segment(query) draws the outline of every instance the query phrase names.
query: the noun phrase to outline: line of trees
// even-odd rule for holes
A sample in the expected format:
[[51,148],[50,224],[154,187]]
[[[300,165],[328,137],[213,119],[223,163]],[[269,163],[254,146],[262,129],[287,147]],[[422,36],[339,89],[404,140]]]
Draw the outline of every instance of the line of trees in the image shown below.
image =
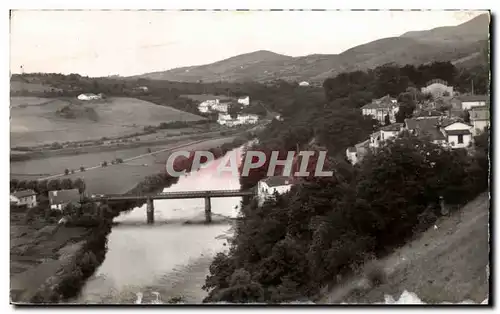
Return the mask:
[[86,187],[85,183],[83,179],[79,178],[72,180],[69,178],[65,178],[61,180],[60,179],[42,180],[26,180],[10,179],[10,191],[12,192],[20,190],[30,189],[34,191],[38,194],[43,195],[47,197],[49,191],[59,190],[74,189],[74,188],[78,189],[80,193],[84,193]]

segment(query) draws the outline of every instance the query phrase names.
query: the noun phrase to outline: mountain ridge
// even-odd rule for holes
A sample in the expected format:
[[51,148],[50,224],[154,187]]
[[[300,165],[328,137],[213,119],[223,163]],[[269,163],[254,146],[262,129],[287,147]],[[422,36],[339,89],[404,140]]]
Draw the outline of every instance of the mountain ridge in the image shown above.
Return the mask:
[[[186,82],[214,82],[221,81],[236,82],[255,81],[262,82],[280,79],[291,81],[298,81],[305,80],[313,82],[320,82],[329,77],[345,71],[366,70],[390,62],[401,64],[420,64],[435,61],[450,61],[463,66],[471,66],[484,63],[480,52],[488,46],[490,17],[487,12],[459,25],[439,27],[429,30],[407,32],[397,37],[382,38],[350,48],[339,54],[314,54],[296,57],[292,57],[266,50],[260,50],[235,56],[209,64],[176,68],[171,70],[148,73],[134,76],[134,78],[142,78]],[[465,63],[459,60],[468,60]]]

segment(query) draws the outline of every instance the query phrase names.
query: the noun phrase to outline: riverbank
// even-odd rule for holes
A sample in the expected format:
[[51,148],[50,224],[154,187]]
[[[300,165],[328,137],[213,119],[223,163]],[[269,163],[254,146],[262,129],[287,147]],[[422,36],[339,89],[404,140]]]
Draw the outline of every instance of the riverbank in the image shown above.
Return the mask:
[[81,282],[90,276],[97,266],[104,258],[103,252],[105,247],[106,237],[110,230],[112,220],[106,220],[94,227],[84,227],[59,225],[58,221],[61,215],[57,215],[47,218],[40,212],[35,214],[27,221],[25,211],[11,209],[10,218],[10,254],[11,302],[16,304],[35,303],[45,303],[56,302],[66,295],[71,294],[71,288],[63,285],[65,281],[75,283]]
[[[25,221],[25,212],[19,212],[11,213],[11,267],[11,301],[16,304],[29,303],[55,303],[75,297],[79,292],[85,281],[103,262],[106,252],[107,237],[111,230],[113,218],[124,212],[141,205],[136,202],[128,202],[119,204],[110,204],[112,217],[98,226],[91,228],[81,228],[58,226],[56,220],[46,221],[42,217],[37,217],[29,222]],[[145,193],[157,191],[176,183],[178,178],[170,177],[161,172],[145,177],[138,185],[128,191],[130,193],[141,192]],[[248,139],[244,138],[232,138],[232,141],[210,141],[210,144],[221,143],[221,145],[211,146],[207,145],[195,146],[198,150],[219,147],[216,156],[221,157],[230,150],[245,143]],[[214,224],[223,224],[229,221],[226,217],[214,215]],[[187,223],[198,224],[198,219],[187,220]]]

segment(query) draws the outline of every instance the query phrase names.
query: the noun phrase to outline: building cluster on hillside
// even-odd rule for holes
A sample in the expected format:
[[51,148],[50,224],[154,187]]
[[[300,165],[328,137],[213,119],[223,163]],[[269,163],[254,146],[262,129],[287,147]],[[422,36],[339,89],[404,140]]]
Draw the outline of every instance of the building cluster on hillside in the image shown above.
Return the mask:
[[[379,128],[376,132],[372,133],[368,139],[346,150],[346,157],[353,164],[359,163],[367,153],[383,146],[386,141],[395,138],[405,131],[409,133],[429,140],[434,143],[451,149],[462,148],[467,148],[473,145],[473,137],[483,133],[490,125],[490,107],[488,95],[457,95],[452,86],[448,86],[446,81],[437,79],[429,82],[421,89],[421,93],[432,94],[431,100],[419,103],[411,118],[404,119],[404,123],[396,123],[396,116],[400,105],[397,100],[387,95],[379,99],[374,100],[361,108],[363,115],[368,115],[382,124],[386,124],[388,118],[390,124]],[[464,115],[468,115],[470,124],[467,120]]]
[[388,116],[390,122],[392,123],[396,122],[396,115],[399,110],[399,106],[397,100],[387,95],[379,99],[372,100],[372,102],[362,107],[362,114],[372,116],[372,118],[378,120],[381,124],[385,123],[386,116]]
[[245,107],[250,105],[250,100],[249,96],[247,96],[235,99],[227,97],[221,97],[215,96],[210,99],[207,99],[201,102],[198,106],[198,110],[202,113],[209,113],[213,112],[226,113],[228,112],[230,107],[238,104]]
[[239,114],[235,117],[237,118],[232,118],[231,115],[223,113],[219,113],[218,119],[217,122],[221,125],[232,127],[235,126],[249,124],[256,124],[259,120],[259,119],[258,115],[252,114]]

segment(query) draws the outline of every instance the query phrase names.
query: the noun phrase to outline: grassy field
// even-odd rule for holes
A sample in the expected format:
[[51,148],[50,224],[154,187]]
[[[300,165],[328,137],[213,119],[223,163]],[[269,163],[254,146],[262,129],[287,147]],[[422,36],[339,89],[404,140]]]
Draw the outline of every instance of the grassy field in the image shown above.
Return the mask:
[[436,228],[432,228],[423,233],[419,238],[409,243],[381,261],[388,275],[386,282],[376,287],[367,290],[363,289],[357,289],[364,278],[348,280],[346,284],[336,288],[319,303],[338,303],[342,302],[357,303],[363,303],[384,302],[384,295],[391,295],[397,300],[404,290],[416,293],[421,300],[427,303],[458,302],[469,300],[479,303],[488,297],[489,291],[488,281],[486,270],[489,260],[489,236],[488,231],[490,202],[488,193],[484,193],[450,217],[440,218],[436,223]]
[[[71,178],[73,180],[79,177],[85,180],[86,184],[86,191],[91,194],[122,194],[128,192],[147,176],[165,172],[166,168],[166,161],[173,151],[166,151],[150,156],[146,156],[127,163],[115,165],[111,165],[107,167],[99,168],[80,173],[71,174],[65,177]],[[186,150],[190,151],[197,150],[206,150],[232,141],[234,137],[221,138],[205,141],[175,150]],[[182,145],[178,143],[172,146]]]
[[[11,178],[23,180],[32,180],[40,178],[63,173],[65,168],[78,170],[81,164],[89,167],[97,166],[104,160],[108,161],[109,166],[90,169],[84,172],[77,172],[65,176],[59,177],[59,179],[70,178],[73,180],[79,177],[85,180],[88,192],[92,194],[119,193],[124,193],[130,190],[146,176],[160,173],[165,171],[166,161],[170,155],[171,151],[160,152],[153,155],[141,157],[122,164],[111,165],[110,161],[115,158],[120,158],[125,159],[148,153],[145,147],[139,147],[139,148],[90,154],[77,155],[73,156],[65,156],[11,163]],[[234,135],[229,137],[207,140],[182,148],[182,150],[194,150],[198,149],[205,150],[230,142],[234,139]],[[165,145],[152,146],[150,147],[153,152],[158,150],[171,148],[186,144],[192,143],[197,141],[193,139],[186,139],[186,140]]]
[[[157,125],[162,122],[185,121],[196,121],[204,118],[166,106],[161,106],[133,98],[112,98],[100,101],[83,102],[73,98],[57,98],[53,99],[34,97],[11,97],[11,147],[20,146],[32,146],[46,143],[91,140],[106,137],[115,137],[127,135],[143,131],[143,126]],[[75,118],[67,118],[60,116],[56,112],[67,107],[73,112],[78,113],[86,110],[95,112],[95,116],[91,117],[77,114]]]
[[25,91],[28,92],[39,92],[56,91],[60,91],[60,89],[56,88],[46,85],[38,83],[30,83],[18,81],[11,81],[10,85],[10,89],[13,93]]

